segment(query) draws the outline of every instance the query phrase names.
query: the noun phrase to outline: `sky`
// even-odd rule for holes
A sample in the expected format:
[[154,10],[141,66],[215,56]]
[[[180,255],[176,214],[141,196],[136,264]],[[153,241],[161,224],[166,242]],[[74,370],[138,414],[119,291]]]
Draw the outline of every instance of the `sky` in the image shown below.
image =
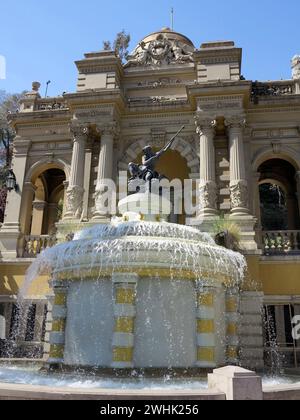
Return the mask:
[[174,7],[174,29],[188,36],[198,49],[203,42],[219,40],[234,40],[237,46],[243,48],[243,62],[242,73],[248,80],[278,80],[291,78],[290,60],[296,54],[300,54],[300,33],[299,29],[300,1],[296,0],[159,0],[146,1],[136,0],[16,0],[12,3],[0,0],[0,67],[4,56],[6,63],[6,79],[2,81],[0,68],[0,89],[12,93],[30,89],[32,81],[39,81],[42,85],[40,94],[45,95],[46,81],[51,80],[48,95],[53,96],[76,90],[76,81],[77,71],[74,61],[83,58],[84,53],[101,50],[103,40],[114,40],[116,33],[124,29],[131,34],[132,39],[130,49],[133,50],[137,43],[150,33],[171,25],[171,8]]

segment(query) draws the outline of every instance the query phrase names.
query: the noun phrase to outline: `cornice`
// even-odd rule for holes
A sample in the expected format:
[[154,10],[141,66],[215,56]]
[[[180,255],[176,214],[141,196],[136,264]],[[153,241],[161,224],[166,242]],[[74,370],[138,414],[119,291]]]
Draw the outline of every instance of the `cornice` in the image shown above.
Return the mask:
[[68,94],[65,95],[65,98],[68,102],[72,111],[78,107],[82,108],[85,104],[87,106],[108,105],[110,104],[119,106],[120,109],[124,109],[126,101],[123,92],[119,89],[98,89],[96,90],[89,90]]

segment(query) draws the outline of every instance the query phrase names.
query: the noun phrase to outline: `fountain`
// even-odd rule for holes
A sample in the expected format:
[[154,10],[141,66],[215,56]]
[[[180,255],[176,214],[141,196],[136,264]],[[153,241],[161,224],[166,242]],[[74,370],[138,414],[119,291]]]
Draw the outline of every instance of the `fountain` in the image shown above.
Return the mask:
[[159,183],[164,177],[156,172],[157,161],[172,145],[176,137],[184,128],[179,131],[161,151],[155,153],[150,146],[145,147],[142,166],[130,162],[129,169],[131,176],[129,188],[135,192],[119,202],[119,212],[122,216],[114,219],[108,224],[95,226],[77,233],[71,242],[56,246],[43,252],[32,265],[28,278],[29,282],[38,274],[49,273],[54,294],[54,304],[52,310],[53,325],[50,340],[51,348],[48,362],[51,366],[124,369],[172,369],[213,368],[227,364],[238,364],[239,342],[238,330],[239,296],[239,286],[246,267],[245,259],[241,255],[217,246],[210,236],[190,227],[167,223],[167,219],[171,212],[171,203],[159,188]]
[[55,297],[52,311],[53,323],[49,364],[73,367],[93,367],[122,369],[149,368],[212,368],[229,363],[238,363],[238,290],[246,265],[243,256],[217,246],[209,235],[192,228],[168,223],[164,221],[170,212],[170,202],[163,197],[148,192],[132,195],[121,201],[119,207],[122,217],[115,219],[109,224],[96,226],[77,233],[72,241],[49,249],[39,256],[30,269],[29,278],[34,278],[37,273],[49,273]]
[[[113,218],[110,223],[96,225],[78,232],[71,241],[49,248],[38,257],[29,269],[23,294],[39,274],[49,274],[54,297],[49,304],[52,311],[52,332],[50,336],[50,354],[45,369],[39,373],[31,369],[19,369],[15,366],[0,368],[0,381],[17,385],[0,385],[0,396],[18,395],[24,398],[40,398],[69,397],[105,399],[109,394],[133,399],[145,391],[158,398],[169,397],[206,399],[251,398],[243,392],[250,387],[255,397],[262,398],[261,378],[238,367],[240,338],[239,321],[239,307],[240,287],[246,270],[246,261],[242,255],[218,246],[210,235],[191,227],[168,223],[167,219],[171,211],[171,203],[163,194],[155,193],[155,186],[160,176],[151,169],[153,177],[141,167],[131,166],[134,175],[130,182],[134,184],[137,191],[119,202],[120,217]],[[216,370],[207,383],[200,375],[224,365],[237,366]],[[273,388],[265,394],[265,398],[273,398]],[[70,372],[85,374],[78,377]],[[26,388],[27,383],[38,386]],[[143,183],[145,175],[151,179]]]

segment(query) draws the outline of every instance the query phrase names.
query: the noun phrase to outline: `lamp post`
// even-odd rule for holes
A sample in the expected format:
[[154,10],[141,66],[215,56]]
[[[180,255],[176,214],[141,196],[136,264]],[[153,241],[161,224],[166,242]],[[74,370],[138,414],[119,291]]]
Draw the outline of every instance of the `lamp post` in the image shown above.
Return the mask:
[[16,177],[12,169],[9,169],[6,177],[5,184],[8,191],[10,192],[14,190],[16,191],[17,190],[17,186]]
[[16,177],[13,171],[10,167],[11,161],[11,155],[10,151],[12,135],[8,129],[1,129],[1,141],[5,149],[6,155],[6,165],[7,171],[5,175],[5,183],[6,189],[10,192],[14,190],[16,191],[17,189],[17,184]]

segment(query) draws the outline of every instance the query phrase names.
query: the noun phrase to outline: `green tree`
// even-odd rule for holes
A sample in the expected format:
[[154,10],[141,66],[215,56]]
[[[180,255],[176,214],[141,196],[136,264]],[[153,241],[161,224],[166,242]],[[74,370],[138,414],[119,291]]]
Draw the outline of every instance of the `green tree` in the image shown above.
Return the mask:
[[127,34],[125,30],[123,30],[117,34],[112,46],[111,41],[103,41],[103,49],[106,51],[111,51],[111,50],[115,51],[116,55],[123,61],[127,58],[129,53],[128,50],[131,38],[130,34]]
[[9,125],[8,120],[8,114],[17,112],[19,108],[20,100],[24,95],[24,93],[18,94],[8,94],[4,91],[0,91],[0,223],[4,222],[3,221],[5,209],[7,193],[5,186],[5,181],[7,170],[10,166],[12,157],[12,142],[15,134]]

